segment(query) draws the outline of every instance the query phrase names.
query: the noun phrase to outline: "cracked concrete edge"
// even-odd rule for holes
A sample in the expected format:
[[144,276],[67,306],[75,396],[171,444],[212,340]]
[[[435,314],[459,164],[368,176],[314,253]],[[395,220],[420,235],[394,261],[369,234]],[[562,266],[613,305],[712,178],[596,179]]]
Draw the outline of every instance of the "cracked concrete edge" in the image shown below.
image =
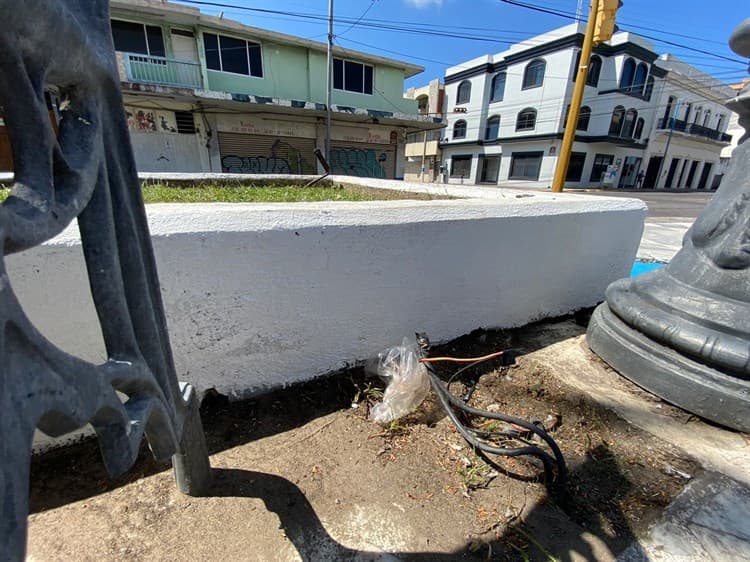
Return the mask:
[[625,381],[614,371],[607,369],[589,349],[585,337],[581,335],[551,345],[534,353],[538,361],[564,365],[562,382],[585,394],[587,398],[609,409],[634,426],[657,437],[681,450],[707,470],[723,474],[745,485],[750,485],[750,441],[741,433],[711,425],[702,421],[691,421],[686,424],[654,409],[656,403],[640,398],[627,390],[625,385],[613,384],[613,376],[617,382]]

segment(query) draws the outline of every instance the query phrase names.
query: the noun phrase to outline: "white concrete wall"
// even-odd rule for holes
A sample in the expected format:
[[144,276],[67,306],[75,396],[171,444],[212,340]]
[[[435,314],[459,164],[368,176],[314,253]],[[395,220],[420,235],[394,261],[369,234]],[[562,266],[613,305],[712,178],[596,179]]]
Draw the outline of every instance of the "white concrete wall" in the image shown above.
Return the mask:
[[[628,274],[641,235],[644,207],[640,201],[569,195],[524,194],[504,189],[501,197],[485,194],[492,189],[468,188],[459,191],[466,196],[483,195],[484,199],[276,205],[238,204],[164,204],[147,206],[179,375],[201,390],[213,388],[236,397],[310,378],[365,357],[417,330],[425,330],[436,340],[450,339],[480,327],[511,327],[598,303],[608,283]],[[30,317],[47,337],[67,351],[93,361],[105,360],[86,280],[76,230],[71,228],[50,243],[7,259],[11,281]]]
[[[363,359],[417,331],[425,331],[436,341],[454,338],[479,327],[511,327],[593,305],[602,300],[607,284],[628,275],[641,235],[646,206],[637,200],[471,187],[457,187],[347,178],[336,178],[387,189],[402,189],[467,197],[457,200],[287,204],[160,204],[147,206],[178,374],[202,391],[213,388],[236,399],[327,373]],[[97,363],[106,358],[88,287],[77,230],[73,226],[47,244],[6,258],[11,282],[30,318],[45,336],[66,351]]]

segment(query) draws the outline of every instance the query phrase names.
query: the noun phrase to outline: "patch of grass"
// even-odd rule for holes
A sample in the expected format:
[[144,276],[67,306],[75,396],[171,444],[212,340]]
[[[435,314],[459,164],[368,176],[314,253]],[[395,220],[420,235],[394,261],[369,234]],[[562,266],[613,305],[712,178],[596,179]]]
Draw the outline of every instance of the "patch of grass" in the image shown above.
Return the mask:
[[143,185],[143,195],[145,203],[156,203],[160,202],[175,203],[220,202],[263,202],[267,203],[284,202],[347,201],[366,201],[375,200],[376,196],[363,193],[358,193],[348,189],[331,186],[327,187],[279,186],[235,186],[205,185],[197,187],[173,187],[160,184]]
[[[335,185],[331,184],[308,187],[301,185],[280,185],[264,184],[254,185],[209,183],[197,185],[185,186],[169,184],[154,184],[144,183],[142,187],[144,203],[200,203],[217,202],[240,203],[246,202],[277,203],[336,201],[414,200],[448,199],[448,197],[402,191],[396,191],[349,185]],[[5,186],[0,186],[0,202],[4,201],[11,191]]]

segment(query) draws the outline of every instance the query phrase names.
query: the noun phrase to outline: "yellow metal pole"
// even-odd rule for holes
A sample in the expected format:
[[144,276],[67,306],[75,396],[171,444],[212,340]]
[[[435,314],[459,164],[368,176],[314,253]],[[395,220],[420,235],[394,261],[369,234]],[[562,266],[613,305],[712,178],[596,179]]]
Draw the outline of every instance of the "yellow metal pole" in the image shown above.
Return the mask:
[[598,7],[601,0],[592,0],[579,65],[577,72],[576,82],[564,133],[561,150],[559,155],[552,186],[552,192],[562,192],[567,172],[578,120],[580,108],[583,97],[591,54]]

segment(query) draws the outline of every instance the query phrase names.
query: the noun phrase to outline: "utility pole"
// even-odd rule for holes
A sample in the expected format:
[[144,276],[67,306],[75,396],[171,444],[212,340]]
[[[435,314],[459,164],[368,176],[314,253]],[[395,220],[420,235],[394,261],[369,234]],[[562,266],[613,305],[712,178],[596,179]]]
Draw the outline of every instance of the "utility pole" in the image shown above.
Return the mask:
[[330,163],[331,137],[331,112],[333,76],[333,0],[329,0],[328,31],[327,69],[326,86],[326,125],[325,150],[325,160]]
[[621,0],[592,0],[576,78],[576,82],[567,119],[561,148],[552,185],[552,192],[562,192],[566,176],[578,121],[581,103],[583,98],[593,44],[608,40],[618,28],[614,25],[615,13],[622,4]]

